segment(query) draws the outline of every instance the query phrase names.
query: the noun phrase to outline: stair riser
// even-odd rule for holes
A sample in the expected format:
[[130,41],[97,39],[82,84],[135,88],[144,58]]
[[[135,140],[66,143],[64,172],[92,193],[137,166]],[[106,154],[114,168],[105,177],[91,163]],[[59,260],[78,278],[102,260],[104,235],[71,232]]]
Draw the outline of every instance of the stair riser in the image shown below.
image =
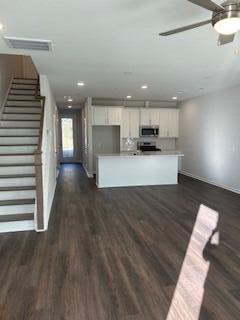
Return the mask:
[[0,178],[0,187],[7,187],[24,186],[35,185],[35,178]]
[[34,163],[35,157],[34,159],[34,155],[27,155],[17,156],[15,155],[11,156],[7,155],[9,156],[0,156],[0,164],[10,163],[11,164],[31,163]]
[[8,100],[15,100],[22,101],[33,100],[35,99],[35,95],[13,95],[9,94],[8,96]]
[[27,114],[4,114],[3,112],[2,119],[3,120],[40,120],[41,116],[40,114],[33,114],[35,115]]
[[39,135],[39,129],[18,129],[16,128],[4,129],[0,127],[0,135],[2,136],[6,135],[7,136],[12,136],[25,135],[30,136],[35,135]]
[[41,102],[39,101],[7,101],[6,106],[31,106],[31,107],[34,106],[41,106]]
[[19,90],[30,89],[33,91],[35,91],[36,87],[36,84],[12,84],[11,89],[11,90],[15,90],[15,89]]
[[0,146],[0,155],[3,154],[13,154],[32,153],[36,150],[37,146]]
[[41,114],[42,110],[41,111],[41,107],[34,108],[26,107],[28,108],[18,107],[5,107],[4,110],[5,113],[20,113],[24,114],[31,113]]
[[12,167],[0,167],[0,175],[4,175],[5,174],[8,172],[12,174],[35,174],[35,167],[33,166],[18,166],[14,167],[10,166]]
[[28,127],[32,128],[34,127],[39,128],[40,126],[40,121],[11,121],[3,120],[1,121],[0,122],[0,127],[4,128],[4,127],[21,128],[21,127],[28,128]]
[[35,225],[34,220],[25,220],[23,221],[5,222],[1,222],[0,225],[0,233],[13,232],[17,232],[31,230],[35,230]]
[[24,95],[31,95],[35,97],[35,94],[36,92],[34,87],[33,90],[16,89],[11,89],[10,91],[10,95],[18,95],[18,94],[22,95],[26,94]]
[[5,145],[14,144],[38,144],[38,137],[9,137],[11,136],[5,137],[1,137],[0,135],[0,143]]
[[36,191],[34,190],[20,190],[16,191],[0,191],[0,201],[3,200],[13,200],[20,199],[35,198],[36,194]]
[[33,204],[29,204],[25,205],[14,205],[4,206],[0,206],[0,215],[4,215],[9,214],[9,215],[14,214],[34,213],[35,207],[35,205]]
[[37,78],[36,80],[28,79],[14,79],[13,82],[15,84],[19,84],[17,83],[22,84],[35,84],[36,86],[37,82]]

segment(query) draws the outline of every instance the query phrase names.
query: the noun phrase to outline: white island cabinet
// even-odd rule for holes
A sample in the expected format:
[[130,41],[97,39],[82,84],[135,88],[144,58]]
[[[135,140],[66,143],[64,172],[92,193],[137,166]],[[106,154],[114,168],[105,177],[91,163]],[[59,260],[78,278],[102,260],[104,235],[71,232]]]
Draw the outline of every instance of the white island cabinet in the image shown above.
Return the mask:
[[178,172],[179,158],[184,155],[178,151],[168,151],[166,152],[157,152],[135,153],[125,153],[115,154],[97,155],[97,165],[96,180],[98,188],[116,187],[135,186],[158,185],[173,185],[178,184]]

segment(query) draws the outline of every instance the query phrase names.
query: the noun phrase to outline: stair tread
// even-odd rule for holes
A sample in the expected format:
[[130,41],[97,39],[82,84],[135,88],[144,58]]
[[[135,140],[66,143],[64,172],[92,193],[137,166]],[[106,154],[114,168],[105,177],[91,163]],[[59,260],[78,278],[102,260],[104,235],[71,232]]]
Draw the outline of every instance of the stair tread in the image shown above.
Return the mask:
[[[21,114],[22,115],[40,115],[40,112],[38,113],[24,112],[26,113],[22,112],[8,112],[4,111],[3,114],[17,115]],[[4,120],[6,120],[5,118]]]
[[0,146],[36,146],[39,144],[35,143],[31,143],[27,144],[28,143],[21,144],[11,143],[5,144],[1,144],[0,142]]
[[[17,93],[12,93],[10,90],[9,95],[12,96],[26,96],[35,97],[35,94],[33,93],[19,93],[21,92]],[[20,90],[22,89],[17,89]]]
[[39,135],[1,135],[0,133],[0,137],[11,138],[26,137],[39,137]]
[[36,188],[36,186],[14,186],[10,187],[0,187],[0,192],[3,191],[20,191],[35,190]]
[[[11,127],[5,126],[7,127],[1,126],[0,125],[0,129],[15,129],[13,130],[22,129],[39,129],[39,127]],[[5,119],[4,121],[6,121]]]
[[0,206],[16,205],[22,205],[31,204],[35,204],[35,199],[16,199],[12,200],[0,200]]
[[10,105],[12,106],[5,105],[5,108],[42,108],[42,106],[40,105],[36,106],[34,105],[30,106],[32,105],[22,106],[16,105],[18,106]]
[[27,166],[35,166],[35,164],[33,163],[15,163],[17,164],[11,163],[3,163],[5,164],[0,164],[0,167],[12,167]]
[[13,77],[13,79],[22,80],[36,80],[36,81],[39,79],[35,78],[31,78],[21,77]]
[[5,120],[0,120],[1,121],[23,121],[21,122],[30,121],[39,121],[41,120],[33,119],[3,119]]
[[35,174],[9,174],[7,175],[0,175],[0,179],[11,178],[26,178],[35,177]]
[[0,215],[0,223],[3,222],[7,222],[20,221],[33,220],[34,218],[34,213],[26,213],[24,214],[12,214],[4,215]]
[[26,156],[30,155],[33,156],[34,154],[34,152],[30,153],[6,153],[0,154],[1,158],[3,156]]
[[28,100],[21,99],[23,100],[19,99],[14,99],[8,98],[7,102],[8,101],[17,101],[21,102],[32,101],[40,102],[40,99],[26,99]]
[[[20,88],[12,88],[12,86],[10,90],[29,90],[33,91],[35,89],[32,88],[28,88],[24,89]],[[24,83],[24,85],[29,86],[34,86],[34,88],[36,87],[34,83],[32,84]]]

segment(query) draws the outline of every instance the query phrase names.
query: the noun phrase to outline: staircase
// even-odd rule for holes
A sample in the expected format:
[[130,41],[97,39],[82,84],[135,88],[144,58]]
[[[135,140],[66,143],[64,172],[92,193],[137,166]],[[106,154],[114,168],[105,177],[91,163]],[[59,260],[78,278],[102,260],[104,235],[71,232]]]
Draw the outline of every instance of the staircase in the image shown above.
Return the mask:
[[7,98],[0,120],[0,232],[30,230],[35,230],[35,221],[34,217],[35,209],[36,188],[35,169],[35,158],[34,153],[38,147],[40,131],[40,122],[43,110],[38,90],[39,90],[38,79],[33,79],[13,78],[9,89]]

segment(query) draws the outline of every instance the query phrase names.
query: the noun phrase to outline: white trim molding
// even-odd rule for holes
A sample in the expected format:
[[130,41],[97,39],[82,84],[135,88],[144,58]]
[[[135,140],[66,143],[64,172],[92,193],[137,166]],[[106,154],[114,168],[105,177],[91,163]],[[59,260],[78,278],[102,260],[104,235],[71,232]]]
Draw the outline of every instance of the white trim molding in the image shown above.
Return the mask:
[[217,184],[214,182],[205,178],[200,177],[183,170],[179,170],[179,173],[192,178],[199,180],[204,182],[215,186],[235,193],[240,194],[240,189],[233,188],[225,185]]

